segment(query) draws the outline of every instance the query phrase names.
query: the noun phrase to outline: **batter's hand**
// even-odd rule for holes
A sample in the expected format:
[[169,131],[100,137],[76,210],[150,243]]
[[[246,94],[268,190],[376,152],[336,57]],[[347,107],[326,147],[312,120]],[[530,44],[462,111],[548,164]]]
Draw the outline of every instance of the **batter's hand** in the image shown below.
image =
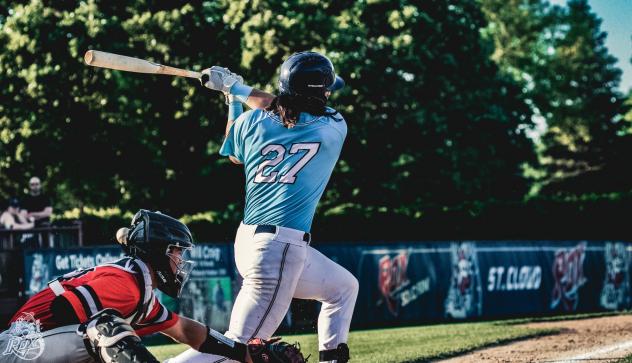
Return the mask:
[[227,68],[217,66],[213,66],[210,68],[205,69],[201,72],[202,76],[200,79],[201,83],[206,87],[213,90],[224,92],[225,94],[229,93],[232,86],[237,83],[243,84],[243,79],[240,75],[233,73]]
[[299,343],[291,344],[281,341],[279,337],[268,340],[257,338],[250,339],[247,344],[248,352],[253,363],[303,363],[307,362],[300,351]]

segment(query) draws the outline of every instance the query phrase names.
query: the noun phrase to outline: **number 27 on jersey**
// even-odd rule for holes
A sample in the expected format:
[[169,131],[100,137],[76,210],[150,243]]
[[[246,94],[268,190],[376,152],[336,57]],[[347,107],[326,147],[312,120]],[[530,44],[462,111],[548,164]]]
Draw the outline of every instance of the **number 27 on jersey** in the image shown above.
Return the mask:
[[279,176],[279,171],[272,171],[266,174],[267,170],[281,163],[285,157],[286,153],[286,149],[283,145],[275,144],[270,144],[266,146],[261,150],[261,154],[265,157],[276,152],[276,156],[271,159],[266,159],[262,162],[258,166],[254,180],[255,183],[276,183],[291,184],[295,183],[298,174],[305,166],[318,152],[321,143],[294,143],[287,152],[290,156],[296,154],[303,149],[307,152],[284,174]]

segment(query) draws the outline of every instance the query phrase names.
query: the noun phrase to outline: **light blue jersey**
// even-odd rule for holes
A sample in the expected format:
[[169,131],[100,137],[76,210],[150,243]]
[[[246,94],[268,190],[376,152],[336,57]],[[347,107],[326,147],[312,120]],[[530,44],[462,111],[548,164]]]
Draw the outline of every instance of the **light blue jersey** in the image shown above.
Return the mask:
[[246,203],[244,217],[244,224],[266,224],[287,227],[309,232],[317,204],[321,197],[340,154],[347,131],[346,122],[340,114],[329,116],[315,116],[302,112],[295,127],[289,129],[284,127],[279,118],[270,112],[259,110],[252,110],[242,114],[233,124],[220,150],[221,155],[234,157],[244,164],[246,179]]

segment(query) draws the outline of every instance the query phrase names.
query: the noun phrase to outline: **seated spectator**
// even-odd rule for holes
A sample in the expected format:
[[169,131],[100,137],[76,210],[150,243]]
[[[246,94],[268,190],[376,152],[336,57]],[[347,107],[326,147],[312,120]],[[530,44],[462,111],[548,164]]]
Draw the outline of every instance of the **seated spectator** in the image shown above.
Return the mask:
[[33,221],[28,218],[26,211],[20,209],[20,204],[18,198],[11,198],[6,209],[0,216],[0,224],[3,228],[17,230],[23,230],[30,229],[34,227]]
[[44,226],[50,224],[50,217],[53,211],[51,199],[46,194],[42,193],[42,187],[40,179],[34,175],[29,181],[29,193],[23,198],[22,208],[26,210],[29,217],[33,219],[36,227]]

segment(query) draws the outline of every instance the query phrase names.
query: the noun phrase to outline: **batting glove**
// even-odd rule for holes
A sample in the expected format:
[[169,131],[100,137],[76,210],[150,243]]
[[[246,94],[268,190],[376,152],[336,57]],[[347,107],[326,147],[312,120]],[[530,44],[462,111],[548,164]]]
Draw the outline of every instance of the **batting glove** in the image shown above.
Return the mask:
[[206,87],[213,90],[220,91],[226,94],[228,93],[233,85],[237,83],[243,84],[243,79],[240,75],[233,73],[227,68],[217,66],[213,66],[210,68],[204,69],[202,72],[201,83]]

